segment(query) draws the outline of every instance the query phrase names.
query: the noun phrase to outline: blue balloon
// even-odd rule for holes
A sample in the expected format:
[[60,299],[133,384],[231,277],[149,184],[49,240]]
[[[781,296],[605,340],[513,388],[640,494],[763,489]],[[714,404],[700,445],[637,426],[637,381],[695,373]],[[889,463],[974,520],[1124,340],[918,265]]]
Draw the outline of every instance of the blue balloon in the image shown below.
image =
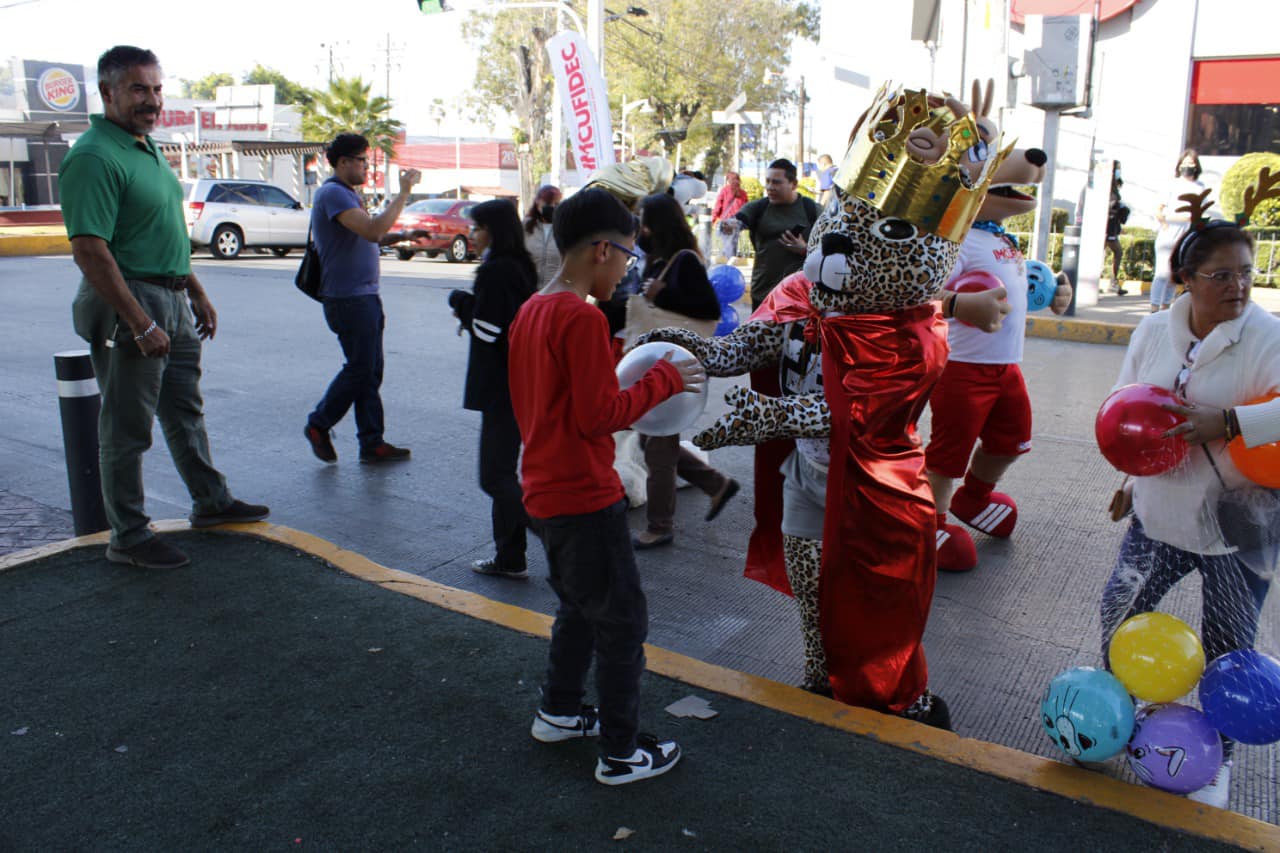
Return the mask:
[[737,312],[733,305],[729,304],[722,305],[720,321],[715,330],[714,336],[723,336],[728,334],[735,330],[740,324],[740,320]]
[[1028,311],[1036,311],[1044,309],[1052,303],[1057,287],[1057,280],[1051,268],[1042,262],[1035,260],[1025,260],[1025,266],[1029,289],[1028,294]]
[[742,297],[745,291],[745,281],[741,272],[738,268],[728,264],[721,264],[711,267],[708,271],[708,278],[717,296],[719,302],[722,306],[734,303]]
[[1041,722],[1046,733],[1058,748],[1073,759],[1090,762],[1104,761],[1122,751],[1132,735],[1135,719],[1132,699],[1117,678],[1106,671],[1091,667],[1078,667],[1063,671],[1050,682],[1043,695],[1041,706]]
[[1246,744],[1263,745],[1280,741],[1280,660],[1253,649],[1241,649],[1224,654],[1207,665],[1199,686],[1201,705],[1211,724],[1225,736]]

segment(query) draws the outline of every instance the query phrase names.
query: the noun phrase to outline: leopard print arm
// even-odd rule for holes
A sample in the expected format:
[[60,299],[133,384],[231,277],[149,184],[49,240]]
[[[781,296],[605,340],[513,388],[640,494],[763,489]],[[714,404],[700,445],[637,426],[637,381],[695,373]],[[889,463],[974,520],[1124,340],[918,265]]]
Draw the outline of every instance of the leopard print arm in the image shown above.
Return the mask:
[[777,411],[775,418],[775,434],[769,438],[828,438],[831,431],[831,414],[829,406],[823,394],[815,394],[790,396],[779,398],[766,398]]
[[830,410],[822,394],[776,397],[768,396],[744,387],[733,387],[724,396],[730,408],[710,427],[694,436],[694,445],[706,450],[727,446],[748,446],[779,438],[824,438],[830,434]]
[[686,330],[675,328],[664,328],[645,333],[636,339],[636,346],[657,341],[673,343],[688,349],[705,367],[709,376],[728,377],[743,375],[757,369],[778,363],[783,349],[785,326],[755,320],[741,326],[729,335],[708,339]]

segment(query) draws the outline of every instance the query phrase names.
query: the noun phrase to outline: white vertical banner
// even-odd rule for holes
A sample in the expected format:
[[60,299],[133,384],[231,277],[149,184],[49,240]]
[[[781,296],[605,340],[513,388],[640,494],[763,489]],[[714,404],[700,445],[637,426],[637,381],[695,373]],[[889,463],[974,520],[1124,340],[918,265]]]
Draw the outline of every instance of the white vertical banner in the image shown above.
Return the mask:
[[547,41],[546,45],[563,109],[565,130],[569,138],[577,168],[586,174],[615,162],[609,106],[606,87],[597,62],[588,49],[584,38],[576,32],[566,31],[558,34]]

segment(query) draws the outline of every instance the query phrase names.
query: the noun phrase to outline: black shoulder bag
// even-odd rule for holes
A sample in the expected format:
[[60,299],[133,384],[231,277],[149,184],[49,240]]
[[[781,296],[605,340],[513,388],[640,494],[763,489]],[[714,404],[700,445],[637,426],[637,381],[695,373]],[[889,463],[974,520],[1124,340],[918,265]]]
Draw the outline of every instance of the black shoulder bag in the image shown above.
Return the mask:
[[307,244],[301,263],[295,278],[295,285],[305,295],[318,302],[323,302],[321,295],[322,277],[321,260],[311,236],[311,228],[309,224]]

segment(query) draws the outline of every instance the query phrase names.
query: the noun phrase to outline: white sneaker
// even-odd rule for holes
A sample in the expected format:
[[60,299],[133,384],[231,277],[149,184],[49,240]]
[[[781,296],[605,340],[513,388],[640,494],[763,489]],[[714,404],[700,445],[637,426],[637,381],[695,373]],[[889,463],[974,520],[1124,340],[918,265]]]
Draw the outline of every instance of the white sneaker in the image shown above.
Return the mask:
[[1225,761],[1220,767],[1211,782],[1204,787],[1186,795],[1188,799],[1220,809],[1228,809],[1231,769],[1232,762]]
[[596,780],[606,785],[617,786],[661,775],[673,768],[683,753],[675,741],[658,741],[654,736],[642,734],[637,736],[637,748],[631,756],[623,758],[617,757],[600,757],[595,773]]
[[554,743],[578,738],[599,736],[598,712],[594,706],[583,705],[579,714],[567,716],[551,715],[540,709],[536,713],[531,730],[532,738],[544,743]]

